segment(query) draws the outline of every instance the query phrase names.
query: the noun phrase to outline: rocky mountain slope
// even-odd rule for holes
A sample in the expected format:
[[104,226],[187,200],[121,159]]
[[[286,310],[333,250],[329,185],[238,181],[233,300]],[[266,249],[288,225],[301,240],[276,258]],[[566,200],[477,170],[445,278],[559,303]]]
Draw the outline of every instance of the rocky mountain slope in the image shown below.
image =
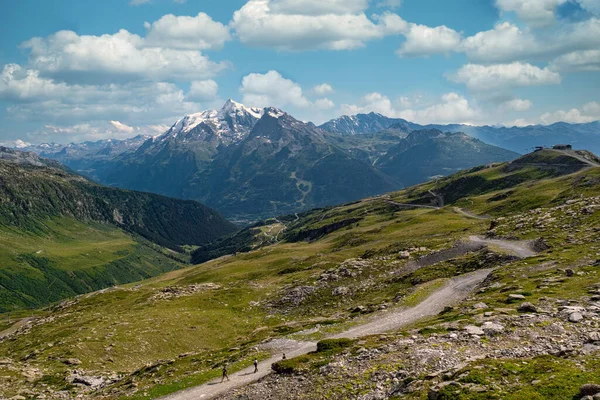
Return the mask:
[[[221,364],[228,363],[231,382],[253,379],[239,373],[256,359],[264,361],[305,343],[318,343],[314,352],[274,363],[272,376],[223,394],[221,398],[278,399],[301,398],[349,398],[566,399],[590,392],[600,376],[598,327],[600,323],[600,272],[598,268],[600,208],[600,167],[581,160],[585,154],[543,151],[504,164],[482,166],[404,190],[351,203],[269,220],[248,229],[239,239],[245,243],[255,237],[252,251],[236,253],[230,240],[225,240],[231,255],[136,284],[124,285],[61,305],[19,325],[6,339],[0,339],[0,397],[43,395],[47,398],[155,398],[220,377]],[[481,285],[434,314],[386,333],[348,339],[334,338],[348,331],[371,323],[428,304],[453,283],[472,273],[486,276]]]
[[[0,307],[31,305],[37,305],[92,290],[100,289],[118,282],[125,282],[151,276],[181,266],[161,255],[162,246],[180,251],[182,245],[202,245],[235,231],[236,227],[213,210],[197,202],[178,200],[151,194],[104,187],[61,169],[56,161],[44,160],[31,153],[0,149],[0,230],[3,235],[3,268],[0,272]],[[177,256],[177,252],[165,250],[164,254]]]

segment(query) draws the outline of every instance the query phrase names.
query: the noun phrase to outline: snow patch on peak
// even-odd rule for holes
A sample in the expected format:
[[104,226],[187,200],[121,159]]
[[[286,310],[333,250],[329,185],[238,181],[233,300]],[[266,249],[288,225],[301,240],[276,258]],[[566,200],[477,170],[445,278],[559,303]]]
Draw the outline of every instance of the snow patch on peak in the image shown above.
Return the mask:
[[[253,127],[256,122],[264,115],[265,109],[253,107],[248,107],[242,104],[228,99],[220,110],[208,110],[193,114],[190,114],[177,121],[168,131],[157,139],[157,141],[163,141],[181,136],[183,137],[183,141],[195,140],[189,137],[190,132],[194,131],[192,135],[197,136],[200,140],[215,136],[219,138],[220,142],[227,144],[237,142],[247,135]],[[202,124],[206,125],[197,131],[193,130]]]
[[268,108],[266,109],[265,110],[267,115],[268,115],[274,118],[279,118],[286,114],[282,111],[280,109],[274,108]]

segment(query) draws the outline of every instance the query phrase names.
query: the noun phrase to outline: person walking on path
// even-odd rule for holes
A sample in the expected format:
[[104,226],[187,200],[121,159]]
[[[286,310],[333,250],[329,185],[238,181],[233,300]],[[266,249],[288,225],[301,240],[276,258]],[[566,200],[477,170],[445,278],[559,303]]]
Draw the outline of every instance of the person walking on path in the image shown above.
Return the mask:
[[258,371],[258,362],[256,358],[253,363],[254,365],[254,373],[257,373]]
[[222,370],[222,378],[221,383],[225,380],[223,379],[227,379],[228,382],[229,380],[227,369],[227,365],[225,364],[224,363]]

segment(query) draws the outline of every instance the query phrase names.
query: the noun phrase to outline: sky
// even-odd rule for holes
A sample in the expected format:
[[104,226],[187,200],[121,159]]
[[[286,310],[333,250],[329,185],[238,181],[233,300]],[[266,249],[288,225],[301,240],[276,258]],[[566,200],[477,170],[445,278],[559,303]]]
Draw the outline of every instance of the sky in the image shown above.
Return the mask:
[[31,143],[52,142],[63,143],[159,134],[184,115],[221,107],[228,97],[250,106],[276,106],[302,120],[321,123],[341,115],[374,112],[419,123],[457,123],[517,126],[558,122],[584,123],[600,119],[600,0],[102,0],[21,0],[2,2],[0,16],[0,143],[19,140]]

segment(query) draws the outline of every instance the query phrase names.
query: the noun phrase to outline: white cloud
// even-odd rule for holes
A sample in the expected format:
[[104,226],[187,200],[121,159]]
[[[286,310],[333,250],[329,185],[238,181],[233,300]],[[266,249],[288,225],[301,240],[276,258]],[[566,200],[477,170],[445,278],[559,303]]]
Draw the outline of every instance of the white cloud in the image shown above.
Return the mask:
[[133,133],[136,129],[132,127],[122,123],[119,121],[114,121],[112,120],[108,122],[113,126],[116,131],[126,133]]
[[41,78],[38,71],[25,69],[16,64],[6,64],[0,76],[0,98],[12,101],[22,102],[37,101],[62,95],[67,93],[69,89],[67,85],[63,83],[56,83],[52,80]]
[[161,47],[192,50],[221,49],[226,41],[231,39],[229,28],[219,22],[214,21],[211,17],[204,13],[200,12],[197,16],[177,16],[170,14],[162,16],[160,19],[152,23],[145,23],[147,30],[145,41],[145,46]]
[[217,98],[218,88],[218,83],[212,80],[205,80],[201,81],[191,81],[190,89],[186,96],[187,99],[193,101],[202,101],[213,100]]
[[496,0],[496,6],[501,10],[507,12],[515,12],[519,18],[535,26],[542,26],[550,24],[555,21],[555,11],[556,7],[567,2],[569,0]]
[[460,47],[471,61],[486,63],[506,62],[529,59],[548,60],[572,52],[590,50],[597,50],[600,46],[600,19],[596,18],[589,19],[572,23],[563,23],[553,30],[532,30],[528,28],[522,29],[516,25],[509,22],[498,23],[493,29],[480,32],[463,40]]
[[51,76],[57,76],[64,80],[97,81],[132,80],[141,79],[164,80],[200,79],[214,76],[227,67],[228,63],[215,63],[198,51],[192,50],[182,50],[159,47],[147,47],[144,39],[125,30],[121,30],[114,35],[107,34],[99,36],[79,35],[71,31],[60,31],[45,38],[37,37],[23,43],[22,47],[29,50],[29,63],[33,68]]
[[321,0],[270,0],[270,6],[273,12],[279,14],[311,15],[311,16],[327,14],[350,14],[360,12],[368,7],[369,0],[329,0],[325,1]]
[[322,98],[315,101],[315,107],[319,110],[327,110],[332,109],[335,107],[335,103],[331,100],[327,98]]
[[200,104],[187,100],[182,90],[172,83],[158,82],[133,82],[121,84],[89,85],[58,83],[51,79],[40,77],[38,71],[26,69],[16,64],[6,65],[0,77],[0,99],[5,99],[13,103],[8,108],[10,118],[21,121],[38,121],[55,124],[74,124],[91,120],[119,121],[132,120],[142,124],[155,124],[165,118],[171,118],[187,113],[199,111]]
[[92,121],[92,122],[70,125],[59,125],[47,124],[37,131],[29,132],[28,135],[34,142],[55,142],[64,143],[88,141],[95,141],[107,139],[126,139],[140,134],[153,136],[163,133],[170,128],[166,125],[130,126],[126,125],[118,121]]
[[581,110],[574,108],[567,110],[560,110],[550,113],[543,114],[540,118],[541,122],[545,124],[550,124],[561,121],[572,123],[585,123],[600,120],[600,103],[596,102],[591,102],[584,105]]
[[448,75],[449,79],[455,82],[465,84],[471,91],[488,91],[501,90],[518,87],[529,86],[558,84],[562,81],[559,74],[546,68],[542,69],[527,63],[514,62],[509,64],[480,65],[478,64],[467,64],[462,67],[454,74]]
[[261,107],[272,106],[283,108],[290,106],[301,108],[306,108],[312,105],[304,95],[301,86],[289,79],[284,78],[279,72],[272,70],[265,74],[253,73],[243,77],[240,91],[243,96],[243,102],[248,105]]
[[399,56],[405,57],[420,56],[441,53],[449,54],[450,52],[459,50],[461,39],[461,34],[445,26],[439,26],[434,28],[422,25],[413,24],[409,24],[408,30],[404,33],[406,40],[397,52]]
[[600,15],[600,2],[597,1],[599,0],[577,0],[581,7],[593,14],[598,15]]
[[533,105],[531,101],[526,99],[514,98],[515,99],[508,100],[502,103],[501,106],[503,109],[511,111],[518,111],[520,112],[529,110],[532,106]]
[[330,84],[324,83],[323,84],[317,85],[312,88],[312,92],[318,95],[323,95],[327,94],[332,93],[334,92],[333,88]]
[[586,51],[578,51],[566,54],[559,57],[552,61],[551,68],[558,71],[600,71],[600,50],[588,50]]
[[[340,109],[341,114],[351,114],[375,112],[390,117],[402,118],[410,121],[424,124],[439,123],[469,123],[478,119],[481,117],[480,113],[473,109],[466,98],[456,93],[445,93],[439,100],[439,102],[421,108],[397,109],[388,97],[380,93],[374,92],[363,97],[359,105],[343,104]],[[409,101],[403,100],[406,105]]]
[[491,30],[483,31],[465,39],[462,44],[463,49],[470,60],[488,62],[507,61],[513,61],[534,54],[543,48],[529,32],[521,30],[519,27],[508,22],[498,24]]
[[149,3],[152,0],[130,0],[129,4],[133,6],[137,6]]
[[393,8],[391,9],[399,8],[402,4],[402,0],[380,0],[377,4],[376,6],[382,8]]
[[328,1],[316,0],[249,0],[243,7],[234,13],[231,26],[242,43],[253,46],[266,47],[282,50],[307,50],[316,49],[345,50],[363,47],[367,41],[382,38],[387,35],[398,34],[406,28],[406,22],[395,14],[387,13],[369,19],[363,11],[368,5],[368,0],[332,0]]

